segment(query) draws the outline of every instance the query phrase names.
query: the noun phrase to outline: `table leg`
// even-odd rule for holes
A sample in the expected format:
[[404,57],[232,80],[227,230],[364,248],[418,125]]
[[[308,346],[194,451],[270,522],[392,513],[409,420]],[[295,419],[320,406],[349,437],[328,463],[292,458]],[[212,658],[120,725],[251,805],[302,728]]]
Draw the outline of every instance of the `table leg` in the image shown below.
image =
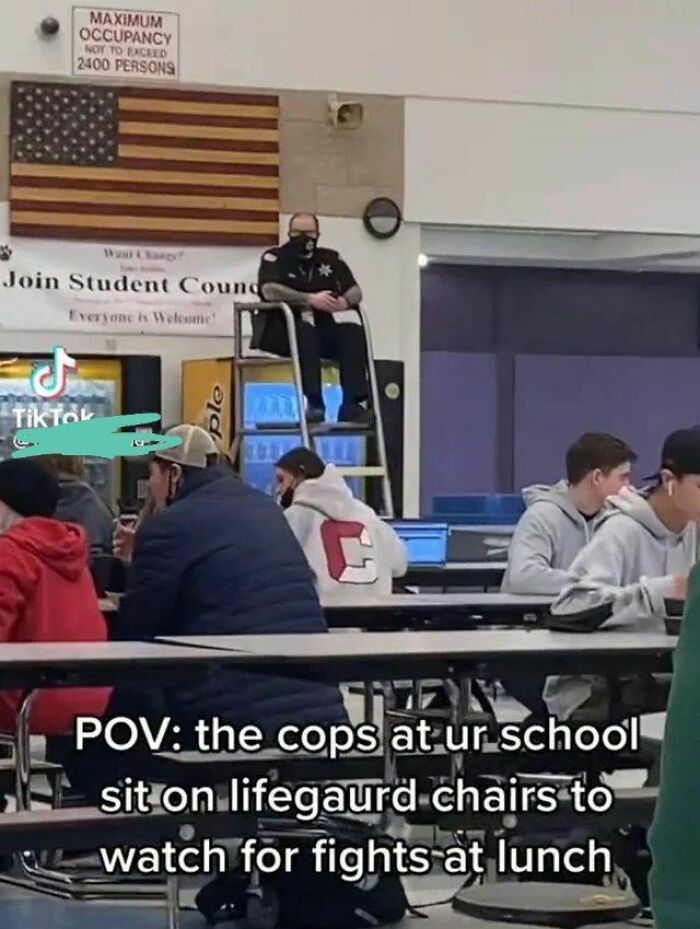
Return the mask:
[[[445,690],[450,706],[450,723],[456,730],[465,720],[470,703],[470,679],[453,679],[449,678],[444,681]],[[450,764],[452,781],[463,773],[464,761],[463,754],[455,752],[451,754]]]
[[364,710],[363,714],[365,723],[374,724],[374,681],[366,681],[364,684]]
[[462,719],[467,716],[472,704],[472,685],[471,678],[461,678],[459,682],[460,692],[460,711]]
[[17,811],[23,811],[29,810],[31,806],[31,765],[29,723],[33,704],[38,694],[38,690],[32,690],[24,693],[15,718],[14,746],[15,752],[15,784]]
[[167,925],[168,929],[179,929],[179,912],[180,906],[179,879],[177,875],[169,875],[167,882],[166,890],[167,910]]
[[[19,880],[29,882],[35,890],[77,899],[81,896],[99,897],[101,888],[108,894],[133,899],[137,894],[126,892],[129,883],[134,883],[133,878],[97,877],[75,873],[63,872],[42,867],[35,851],[25,850],[16,853],[15,857],[20,875]],[[28,811],[31,807],[31,765],[29,725],[33,703],[38,695],[38,689],[24,693],[15,717],[15,729],[14,733],[16,802],[18,811]],[[144,886],[138,895],[162,896],[162,881],[152,888]],[[145,885],[150,883],[147,878],[140,878]],[[60,794],[57,790],[56,797],[60,799]]]
[[412,708],[414,712],[420,711],[422,704],[422,680],[414,680],[412,684]]
[[[14,746],[15,760],[15,788],[16,808],[18,812],[29,811],[31,807],[31,753],[29,724],[33,705],[39,690],[29,690],[24,692],[15,717]],[[16,854],[15,859],[21,872],[27,876],[31,876],[40,866],[36,853],[30,850],[25,850]]]
[[384,783],[393,783],[397,776],[396,758],[391,745],[391,740],[393,728],[393,713],[396,709],[396,693],[393,682],[384,681],[382,685],[383,699],[383,730],[382,734],[384,762]]
[[[393,682],[385,680],[382,684],[383,698],[383,728],[382,732],[383,758],[383,780],[385,784],[395,784],[398,775],[396,756],[392,746],[393,718],[392,714],[396,709],[396,692]],[[390,826],[391,810],[384,809],[381,815],[381,829],[386,830]]]
[[[58,809],[62,807],[63,803],[63,771],[61,770],[50,775],[51,785],[52,809]],[[61,863],[63,855],[61,849],[57,849],[46,853],[42,856],[45,866],[49,869],[57,869]]]

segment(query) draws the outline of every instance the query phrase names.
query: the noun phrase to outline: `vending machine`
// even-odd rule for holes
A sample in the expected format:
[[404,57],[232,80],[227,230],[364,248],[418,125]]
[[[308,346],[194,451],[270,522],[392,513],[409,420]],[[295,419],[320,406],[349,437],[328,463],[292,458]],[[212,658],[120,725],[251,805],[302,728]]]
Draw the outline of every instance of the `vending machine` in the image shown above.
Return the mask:
[[[43,400],[31,391],[30,374],[36,365],[50,363],[50,355],[15,355],[5,352],[0,355],[0,460],[10,457],[14,448],[14,435],[18,428],[31,426],[34,412],[46,415],[46,425],[53,425],[55,418],[63,422],[65,414],[73,413],[75,418],[106,417],[138,412],[161,413],[161,381],[160,358],[153,356],[99,356],[75,355],[76,369],[68,372],[65,390],[57,399]],[[111,508],[121,505],[135,505],[145,496],[145,466],[143,460],[119,458],[112,460],[94,457],[85,461],[87,481]]]
[[[295,392],[288,363],[246,370],[244,390],[244,426],[246,430],[260,430],[260,435],[247,435],[243,442],[239,465],[242,479],[266,493],[271,490],[274,478],[274,463],[287,451],[302,444],[301,434],[284,435],[264,434],[265,423],[299,423],[299,415]],[[233,432],[233,358],[190,360],[183,362],[182,419],[206,427],[222,451],[228,454],[234,437]],[[349,466],[364,465],[366,453],[366,437],[338,433],[318,437],[315,442],[318,453],[328,463]],[[341,400],[337,369],[331,366],[323,367],[323,391],[328,421],[336,420]],[[364,482],[359,477],[348,481],[355,496],[364,497]]]

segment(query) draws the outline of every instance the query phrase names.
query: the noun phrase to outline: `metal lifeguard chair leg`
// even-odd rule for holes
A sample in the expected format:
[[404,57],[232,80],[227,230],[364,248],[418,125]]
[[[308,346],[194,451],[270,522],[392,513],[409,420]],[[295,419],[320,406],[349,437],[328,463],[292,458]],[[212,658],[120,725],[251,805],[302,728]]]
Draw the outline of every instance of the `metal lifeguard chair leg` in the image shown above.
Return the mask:
[[[233,459],[243,452],[244,439],[251,431],[246,429],[244,406],[244,368],[281,363],[277,357],[247,355],[244,351],[242,317],[244,313],[279,311],[283,313],[287,331],[293,384],[299,412],[299,424],[290,424],[289,428],[279,428],[279,424],[266,430],[263,423],[253,431],[255,435],[271,434],[298,434],[304,447],[314,450],[314,438],[323,435],[349,435],[354,430],[343,425],[331,424],[310,428],[305,416],[305,405],[298,343],[294,314],[290,306],[284,303],[234,303],[234,438],[231,451]],[[373,427],[357,429],[357,433],[376,440],[378,463],[347,467],[339,466],[337,471],[347,477],[380,478],[382,482],[382,503],[385,516],[392,517],[394,512],[379,392],[368,318],[363,309],[358,308],[366,345],[368,372],[371,400],[375,418]]]

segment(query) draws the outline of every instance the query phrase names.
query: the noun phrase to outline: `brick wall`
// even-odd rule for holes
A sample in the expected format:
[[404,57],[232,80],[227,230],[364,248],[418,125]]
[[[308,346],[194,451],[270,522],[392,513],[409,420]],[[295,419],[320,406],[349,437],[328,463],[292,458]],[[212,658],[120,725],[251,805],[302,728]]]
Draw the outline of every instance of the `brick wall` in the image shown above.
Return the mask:
[[290,213],[302,210],[311,210],[322,215],[361,216],[365,206],[374,197],[387,195],[403,206],[403,99],[380,96],[354,96],[364,107],[364,121],[356,130],[334,128],[327,120],[328,94],[312,92],[282,92],[281,97],[281,212]]

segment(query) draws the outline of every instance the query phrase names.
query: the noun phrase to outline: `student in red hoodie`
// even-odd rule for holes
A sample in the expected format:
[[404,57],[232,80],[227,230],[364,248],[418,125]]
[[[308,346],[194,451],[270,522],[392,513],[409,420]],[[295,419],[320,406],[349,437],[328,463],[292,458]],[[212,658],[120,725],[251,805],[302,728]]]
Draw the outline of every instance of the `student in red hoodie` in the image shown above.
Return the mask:
[[[22,459],[0,462],[0,644],[14,642],[85,642],[106,641],[107,633],[88,566],[88,550],[85,530],[74,524],[60,522],[52,518],[59,498],[58,481],[34,460]],[[32,733],[51,736],[70,732],[77,715],[104,715],[110,693],[107,689],[81,688],[44,691],[38,696],[32,709],[30,727]],[[21,695],[19,691],[0,691],[0,730],[12,731]]]

